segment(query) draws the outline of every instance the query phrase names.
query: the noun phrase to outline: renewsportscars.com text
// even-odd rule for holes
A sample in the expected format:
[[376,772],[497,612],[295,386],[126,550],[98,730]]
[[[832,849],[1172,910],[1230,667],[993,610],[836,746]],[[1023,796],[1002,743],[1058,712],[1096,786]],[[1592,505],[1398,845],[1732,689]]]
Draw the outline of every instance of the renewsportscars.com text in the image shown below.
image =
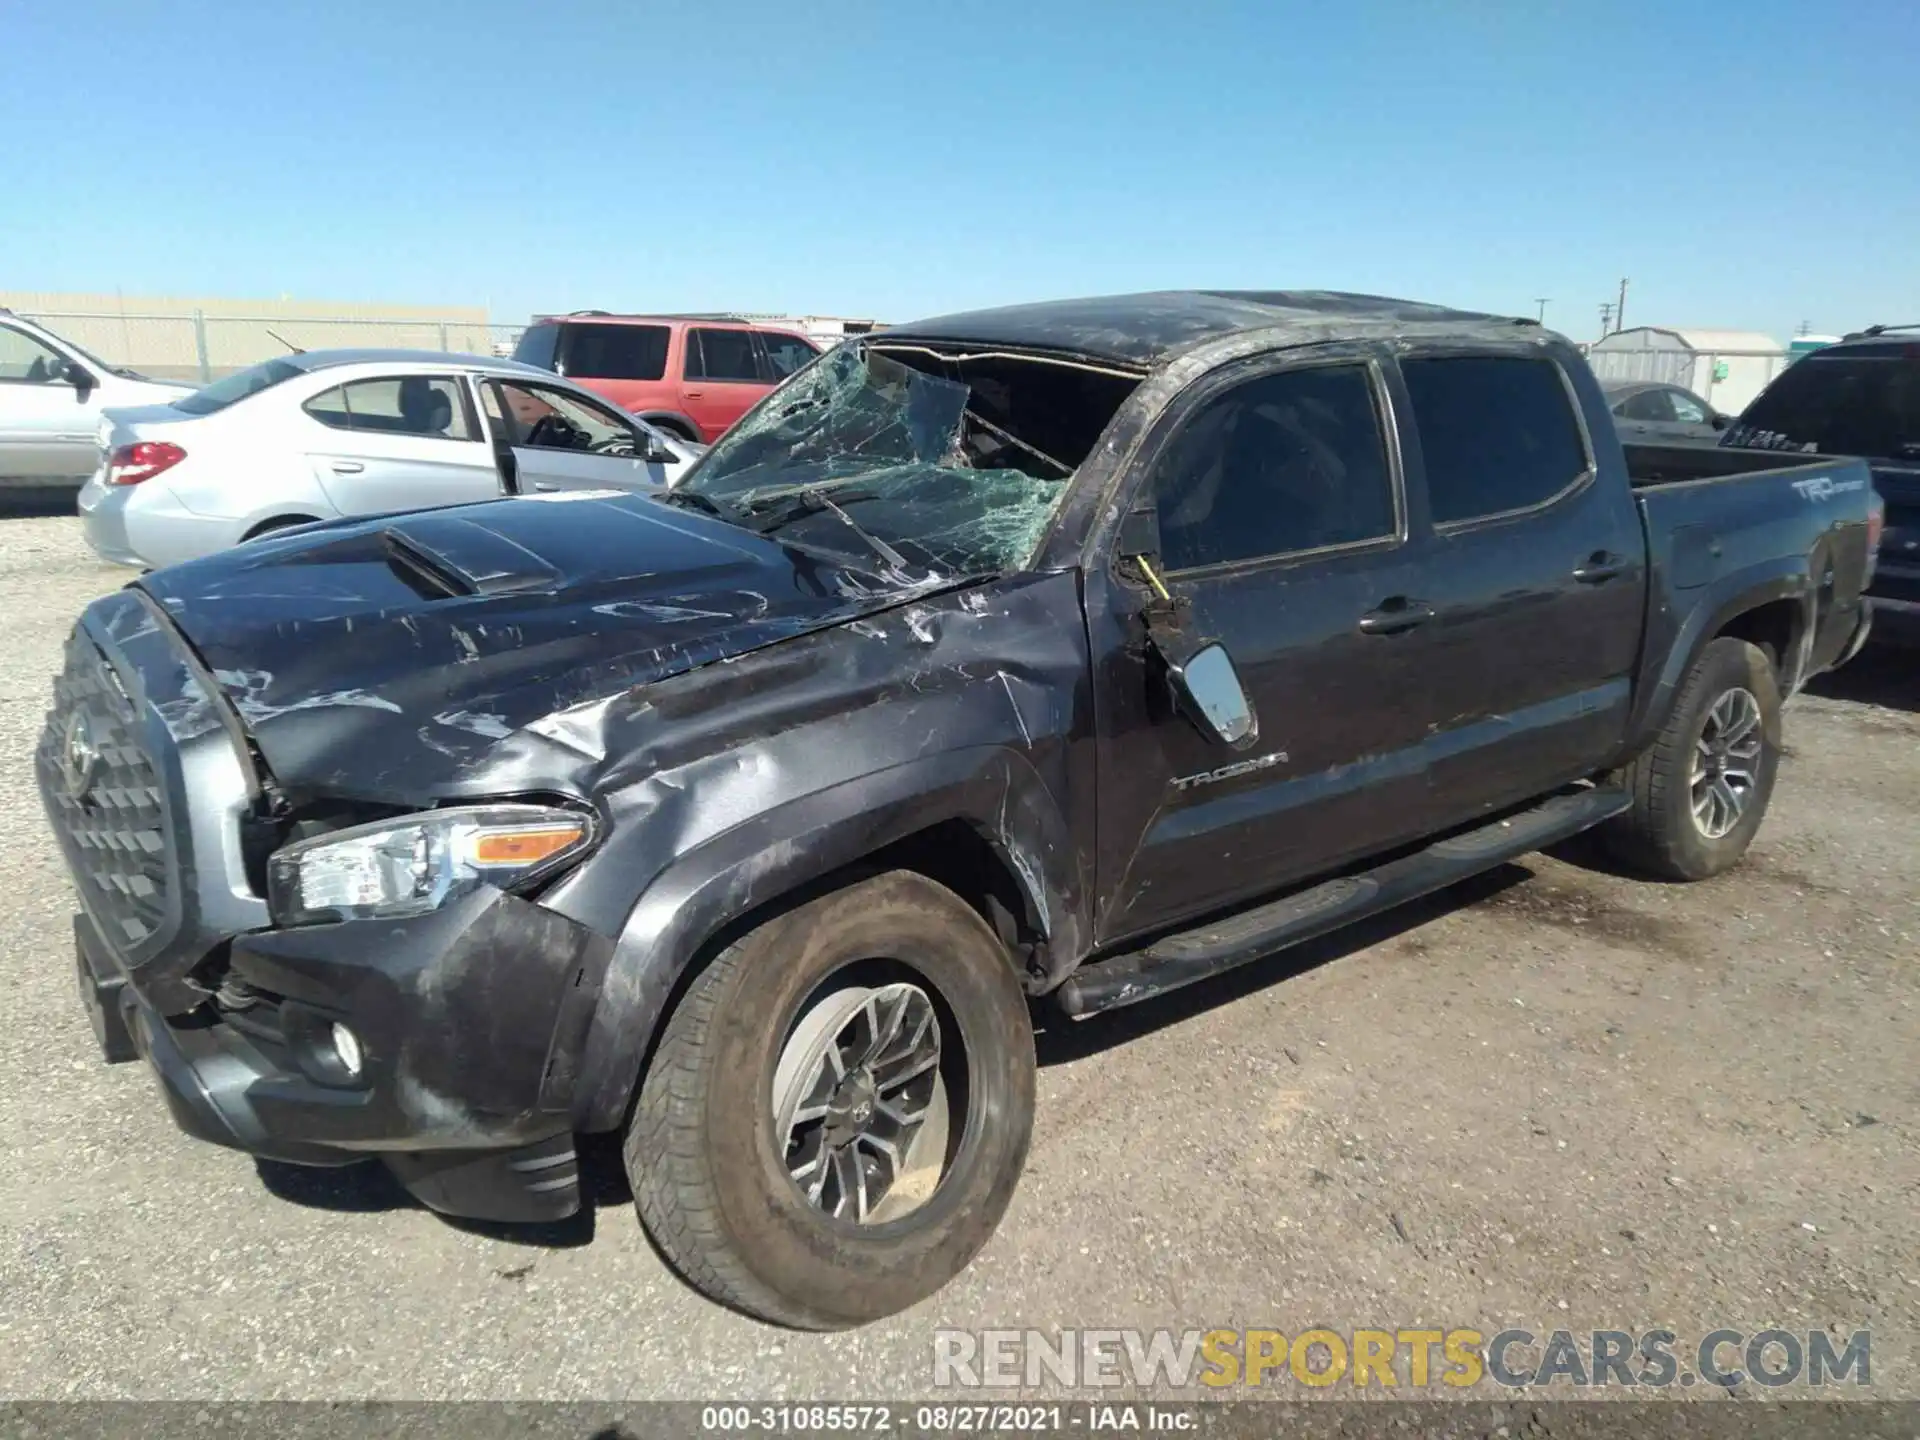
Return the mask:
[[1467,1388],[1491,1384],[1509,1389],[1619,1387],[1661,1389],[1705,1384],[1731,1390],[1750,1384],[1766,1387],[1871,1385],[1871,1334],[1860,1329],[1843,1340],[1825,1331],[1717,1329],[1690,1343],[1667,1329],[1534,1332],[1524,1329],[1357,1328],[1347,1332],[1317,1327],[1291,1334],[1265,1329],[1124,1330],[1120,1329],[936,1331],[933,1342],[933,1384],[938,1389],[1071,1387],[1248,1387]]

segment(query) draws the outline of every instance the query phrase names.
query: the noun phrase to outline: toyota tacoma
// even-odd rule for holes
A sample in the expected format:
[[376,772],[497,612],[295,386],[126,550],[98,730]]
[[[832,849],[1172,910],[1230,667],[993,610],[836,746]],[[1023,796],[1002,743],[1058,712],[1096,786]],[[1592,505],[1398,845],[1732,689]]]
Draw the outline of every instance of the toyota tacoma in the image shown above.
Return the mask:
[[959,1273],[995,1230],[1023,1168],[1036,1100],[1032,1004],[1076,1019],[1192,983],[1590,828],[1650,876],[1697,881],[1737,864],[1762,821],[1781,756],[1782,701],[1862,644],[1878,507],[1861,461],[1620,445],[1600,387],[1572,345],[1532,322],[1327,292],[1178,292],[1039,304],[927,320],[840,345],[774,390],[671,491],[531,497],[319,526],[148,575],[90,605],[73,632],[36,762],[46,812],[75,884],[78,984],[107,1060],[145,1059],[187,1132],[264,1158],[325,1167],[377,1156],[428,1207],[501,1223],[562,1218],[580,1206],[576,1136],[618,1130],[643,1225],[690,1283],[733,1307],[795,1327],[845,1327],[903,1309]]

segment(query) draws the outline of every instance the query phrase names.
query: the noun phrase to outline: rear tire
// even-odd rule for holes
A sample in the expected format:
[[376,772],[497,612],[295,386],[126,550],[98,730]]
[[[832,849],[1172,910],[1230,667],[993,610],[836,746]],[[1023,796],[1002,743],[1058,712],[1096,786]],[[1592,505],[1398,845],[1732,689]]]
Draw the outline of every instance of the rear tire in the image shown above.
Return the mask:
[[652,428],[687,443],[694,444],[700,443],[700,438],[683,422],[671,420],[648,420],[647,422]]
[[1774,786],[1781,749],[1781,700],[1776,672],[1763,649],[1739,639],[1724,636],[1709,643],[1682,684],[1668,720],[1651,746],[1623,774],[1633,806],[1601,830],[1609,849],[1627,864],[1660,878],[1683,881],[1707,879],[1732,867],[1745,855],[1762,821]]
[[665,1259],[694,1287],[735,1309],[799,1329],[839,1329],[887,1316],[930,1296],[966,1266],[996,1229],[1017,1184],[1031,1136],[1036,1060],[1024,993],[1004,947],[974,910],[948,889],[918,874],[896,870],[810,902],[761,925],[723,951],[694,981],[671,1015],[641,1088],[622,1151],[641,1219]]

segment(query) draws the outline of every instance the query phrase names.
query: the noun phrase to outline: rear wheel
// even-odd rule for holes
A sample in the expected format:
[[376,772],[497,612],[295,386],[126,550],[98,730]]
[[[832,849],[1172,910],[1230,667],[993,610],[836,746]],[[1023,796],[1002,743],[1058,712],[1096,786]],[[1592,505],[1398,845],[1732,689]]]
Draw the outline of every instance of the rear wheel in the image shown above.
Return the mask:
[[1780,694],[1775,671],[1765,651],[1748,642],[1724,636],[1707,645],[1683,684],[1667,722],[1653,744],[1625,772],[1634,805],[1603,832],[1613,852],[1637,868],[1667,879],[1698,880],[1722,873],[1743,858],[1764,817],[1776,776],[1781,748]]
[[687,443],[699,443],[699,439],[690,426],[681,421],[666,419],[649,419],[646,423],[655,429]]
[[771,919],[725,950],[696,979],[672,1014],[641,1088],[623,1151],[643,1223],[668,1261],[698,1289],[738,1309],[797,1328],[836,1329],[892,1314],[933,1293],[967,1265],[996,1228],[1017,1184],[1031,1133],[1035,1080],[1033,1042],[1024,993],[1002,944],[974,911],[948,889],[915,873],[893,871]]

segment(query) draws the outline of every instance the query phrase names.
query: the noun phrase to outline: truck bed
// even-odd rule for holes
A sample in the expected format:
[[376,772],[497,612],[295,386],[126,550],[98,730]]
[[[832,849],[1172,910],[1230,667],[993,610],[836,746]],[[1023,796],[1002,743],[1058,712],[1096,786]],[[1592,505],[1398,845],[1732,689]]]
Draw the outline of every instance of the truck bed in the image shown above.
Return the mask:
[[1837,462],[1831,457],[1816,457],[1793,452],[1682,444],[1671,445],[1623,443],[1629,479],[1635,490],[1765,472],[1781,474],[1791,471],[1833,474]]

